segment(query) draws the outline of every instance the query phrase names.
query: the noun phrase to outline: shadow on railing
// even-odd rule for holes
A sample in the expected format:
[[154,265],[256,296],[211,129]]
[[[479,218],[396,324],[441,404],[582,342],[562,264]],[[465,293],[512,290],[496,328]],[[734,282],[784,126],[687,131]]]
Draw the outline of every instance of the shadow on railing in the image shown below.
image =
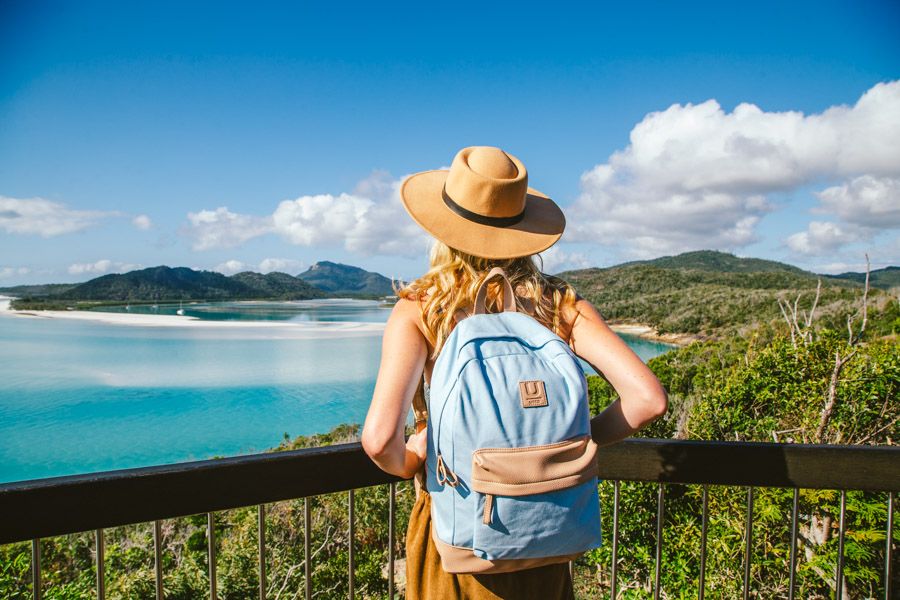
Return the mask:
[[[256,505],[259,512],[259,597],[265,600],[265,504],[306,497],[304,520],[307,532],[310,526],[309,497],[347,490],[350,532],[348,579],[351,599],[354,593],[354,489],[389,484],[389,540],[395,540],[395,478],[381,471],[368,458],[357,443],[334,446],[0,484],[0,544],[32,540],[32,582],[35,599],[41,598],[40,538],[87,531],[96,531],[97,598],[104,599],[103,528],[146,522],[154,522],[155,577],[157,598],[163,597],[159,520],[206,513],[210,598],[216,598],[216,550],[213,512]],[[846,490],[888,492],[884,576],[885,599],[892,598],[892,544],[894,493],[900,489],[900,448],[640,439],[631,439],[600,449],[600,478],[614,483],[610,593],[616,598],[620,480],[658,483],[653,597],[659,597],[666,484],[703,484],[699,597],[703,598],[708,516],[707,486],[747,486],[743,565],[743,597],[749,598],[754,487],[793,488],[789,598],[794,598],[797,557],[798,489],[841,490],[841,499],[835,593],[840,599],[843,579]],[[389,543],[388,597],[394,598],[394,543]],[[312,597],[307,559],[305,583],[306,598]],[[309,536],[305,536],[305,556],[309,557]]]

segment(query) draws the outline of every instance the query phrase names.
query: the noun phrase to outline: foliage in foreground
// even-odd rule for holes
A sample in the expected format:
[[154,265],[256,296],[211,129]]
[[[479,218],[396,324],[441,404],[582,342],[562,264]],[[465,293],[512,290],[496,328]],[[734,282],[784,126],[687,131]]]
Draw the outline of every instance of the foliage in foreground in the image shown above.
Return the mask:
[[[655,358],[649,364],[669,393],[670,413],[641,432],[642,436],[667,438],[895,445],[900,433],[900,345],[896,336],[900,325],[896,301],[873,306],[864,337],[849,341],[843,328],[825,327],[808,331],[808,338],[792,340],[783,327],[772,323],[755,327],[745,335],[695,343]],[[884,596],[886,494],[851,492],[847,493],[844,598]],[[667,485],[661,585],[663,598],[696,598],[699,575],[702,486]],[[657,485],[625,482],[620,484],[618,581],[621,598],[652,598]],[[833,597],[840,493],[830,490],[800,490],[798,598]],[[788,584],[792,490],[757,488],[754,495],[751,584],[755,598],[785,597]],[[746,489],[730,487],[709,487],[709,522],[705,591],[708,598],[741,597]],[[312,586],[317,598],[347,598],[347,493],[311,498]],[[304,587],[304,500],[267,504],[267,598],[299,598]],[[216,514],[218,589],[222,599],[254,598],[257,587],[257,508],[249,507]],[[163,521],[163,558],[167,599],[203,598],[207,593],[206,516]],[[356,490],[356,581],[358,598],[382,598],[387,592],[387,486]],[[153,562],[151,525],[139,524],[106,531],[106,577],[108,598],[153,598]],[[72,600],[91,597],[94,584],[92,534],[79,534],[43,540],[45,598]],[[576,564],[579,598],[598,598],[608,596],[611,558],[613,483],[604,481],[600,487],[606,545],[588,554]],[[30,543],[0,546],[0,598],[30,599]],[[342,426],[328,434],[285,440],[276,451],[355,440],[359,426]],[[404,532],[414,496],[411,484],[398,485],[396,552],[402,556]],[[615,400],[615,392],[602,378],[589,377],[593,413]],[[832,410],[826,410],[836,356],[851,356],[836,377]],[[892,533],[895,557],[900,539],[900,519]],[[861,330],[859,317],[851,321],[851,330]],[[402,579],[402,560],[396,570]]]

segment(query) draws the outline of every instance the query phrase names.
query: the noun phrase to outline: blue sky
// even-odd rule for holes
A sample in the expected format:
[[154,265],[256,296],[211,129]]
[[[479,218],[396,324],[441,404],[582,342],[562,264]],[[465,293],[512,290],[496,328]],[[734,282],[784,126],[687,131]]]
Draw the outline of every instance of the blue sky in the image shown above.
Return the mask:
[[423,3],[186,3],[54,2],[0,1],[0,284],[83,281],[101,274],[163,264],[208,269],[300,272],[317,260],[336,260],[408,279],[424,270],[427,240],[399,207],[395,191],[405,174],[449,165],[456,150],[469,145],[498,145],[524,161],[531,185],[553,197],[564,208],[570,225],[562,242],[546,256],[548,269],[595,266],[707,247],[784,261],[820,272],[860,270],[868,251],[874,266],[900,263],[900,13],[897,2],[617,3],[457,3],[429,9]]

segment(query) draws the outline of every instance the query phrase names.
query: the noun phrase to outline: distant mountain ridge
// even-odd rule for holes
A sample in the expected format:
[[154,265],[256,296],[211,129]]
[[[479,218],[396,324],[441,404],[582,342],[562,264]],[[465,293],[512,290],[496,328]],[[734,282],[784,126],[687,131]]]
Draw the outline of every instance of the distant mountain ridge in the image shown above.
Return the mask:
[[333,296],[345,295],[354,296],[386,296],[395,294],[390,279],[378,273],[367,271],[358,267],[327,261],[321,261],[314,264],[306,271],[296,276],[301,279]]
[[633,261],[622,263],[609,268],[618,268],[639,265],[647,265],[662,268],[694,269],[706,271],[729,272],[760,272],[783,271],[814,276],[815,274],[792,265],[771,260],[755,258],[742,258],[729,253],[711,250],[700,250],[687,252],[672,256],[664,256],[653,259]]
[[[900,267],[896,266],[889,266],[883,268],[870,271],[870,286],[884,289],[888,289],[892,287],[900,286]],[[865,273],[851,272],[846,272],[836,275],[826,275],[824,276],[833,279],[843,279],[853,281],[863,285],[865,281]]]

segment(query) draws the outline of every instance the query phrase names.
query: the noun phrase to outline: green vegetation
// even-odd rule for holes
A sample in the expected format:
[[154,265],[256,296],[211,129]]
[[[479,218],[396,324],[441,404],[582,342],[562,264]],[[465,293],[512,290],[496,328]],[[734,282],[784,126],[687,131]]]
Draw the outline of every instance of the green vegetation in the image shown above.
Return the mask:
[[[870,276],[870,286],[883,289],[889,289],[893,287],[900,287],[900,267],[894,266],[891,266],[880,269],[871,271]],[[848,280],[863,284],[865,280],[865,273],[848,272],[837,275],[832,275],[826,276],[831,278]]]
[[[575,272],[566,276],[610,318],[654,324],[662,330],[699,332],[706,338],[652,359],[648,364],[669,392],[670,411],[638,435],[659,438],[895,445],[900,437],[900,310],[896,294],[869,289],[865,311],[861,310],[863,291],[854,281],[824,282],[814,311],[817,277],[795,269],[753,263],[754,270],[742,270],[743,260],[692,252],[691,268],[647,263]],[[882,597],[886,534],[886,493],[847,493],[844,598]],[[830,490],[801,490],[797,598],[833,597],[840,493]],[[619,598],[650,598],[653,581],[657,485],[625,482],[620,484]],[[667,485],[661,586],[663,598],[697,597],[702,486]],[[751,582],[754,598],[787,597],[792,490],[759,488],[755,490]],[[728,600],[741,596],[746,488],[710,487],[706,598]],[[347,598],[347,494],[335,494],[311,499],[312,586],[322,598]],[[222,599],[251,598],[256,594],[256,507],[217,513],[218,585]],[[303,590],[303,500],[267,505],[268,597],[292,598]],[[356,575],[358,598],[385,598],[387,587],[387,486],[357,490]],[[163,522],[164,566],[167,598],[201,598],[207,593],[205,515]],[[151,598],[153,586],[151,526],[135,525],[106,531],[108,598]],[[43,540],[46,598],[71,599],[89,597],[94,583],[91,533]],[[611,552],[613,483],[600,483],[605,544],[576,563],[578,597],[608,598]],[[0,597],[30,598],[30,544],[0,546]],[[285,440],[275,451],[356,440],[360,427],[347,424],[327,434]],[[406,523],[414,497],[411,484],[398,485],[396,551],[402,557]],[[592,412],[596,414],[616,398],[615,390],[598,375],[588,379]],[[796,303],[797,323],[788,324],[777,299],[786,300],[789,319]],[[895,557],[900,543],[900,519],[892,533]],[[702,268],[705,259],[713,259],[726,271]],[[402,560],[397,567],[399,582],[404,577]]]
[[[694,334],[703,339],[721,338],[736,335],[746,336],[753,329],[780,317],[779,298],[793,303],[799,293],[806,293],[811,300],[820,278],[823,286],[817,308],[817,318],[820,324],[842,330],[844,315],[855,310],[861,294],[860,284],[846,279],[824,279],[791,266],[757,259],[744,259],[720,252],[702,251],[603,269],[588,269],[563,273],[561,277],[573,284],[580,293],[597,306],[605,318],[612,322],[645,324],[656,328],[659,333],[675,333]],[[869,292],[871,302],[882,309],[893,301],[890,292],[874,289]]]
[[358,268],[324,261],[313,265],[310,269],[296,277],[283,272],[258,273],[247,271],[228,276],[212,271],[197,271],[188,268],[160,266],[118,274],[108,274],[80,284],[55,284],[1,288],[0,291],[18,297],[10,303],[12,308],[18,310],[79,310],[108,304],[192,301],[267,300],[281,301],[314,299],[332,297],[350,297],[364,299],[378,299],[393,294],[391,280],[381,275]]

